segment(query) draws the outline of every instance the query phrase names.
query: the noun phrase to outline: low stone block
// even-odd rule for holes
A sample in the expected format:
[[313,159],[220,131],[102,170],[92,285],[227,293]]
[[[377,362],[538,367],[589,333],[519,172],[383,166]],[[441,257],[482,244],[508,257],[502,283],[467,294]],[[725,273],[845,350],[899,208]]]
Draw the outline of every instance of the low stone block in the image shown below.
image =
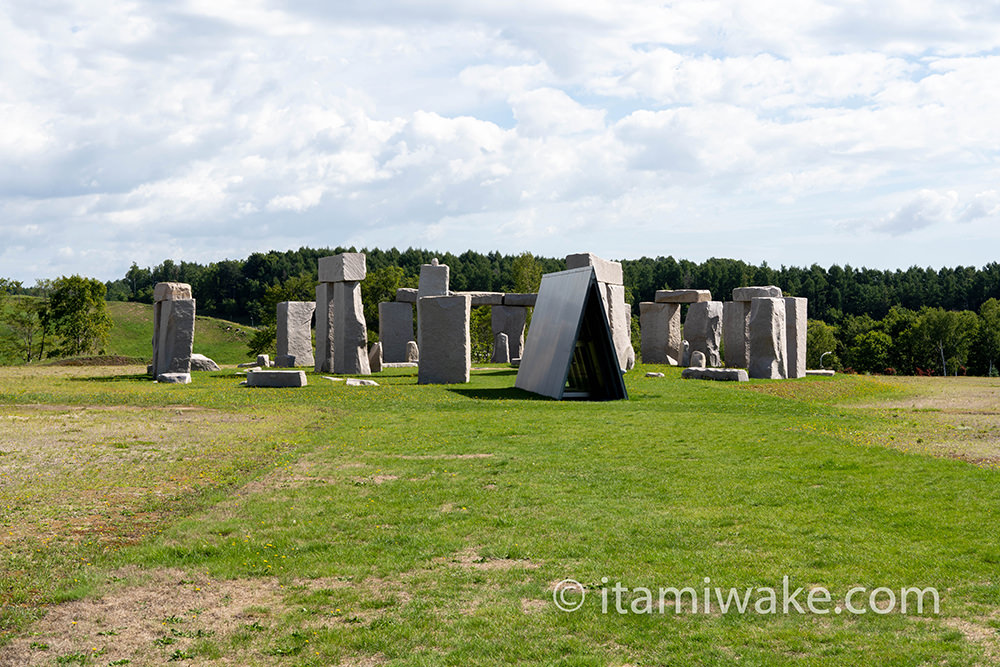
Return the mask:
[[751,378],[760,379],[782,379],[786,377],[785,358],[786,354],[785,333],[786,329],[785,312],[785,303],[782,298],[766,297],[764,298],[754,298],[751,302],[749,325],[750,351],[748,371]]
[[307,381],[305,372],[300,370],[255,370],[247,372],[247,387],[270,387],[275,388],[298,387],[307,386]]
[[658,290],[655,295],[654,301],[657,303],[664,303],[687,304],[711,301],[712,298],[710,290],[703,290],[685,289],[683,290]]
[[680,304],[643,302],[640,304],[641,356],[643,363],[664,364],[675,363],[681,356],[681,339]]
[[418,296],[418,290],[414,288],[398,288],[396,292],[396,302],[412,304],[416,303]]
[[704,353],[699,350],[697,350],[691,353],[690,367],[697,368],[706,368],[706,358]]
[[266,368],[272,366],[269,355],[265,354],[259,354],[257,357],[257,364],[259,367]]
[[744,301],[724,302],[723,309],[723,350],[726,366],[733,368],[747,368],[749,360],[749,338],[748,329],[750,302]]
[[157,382],[168,384],[189,384],[191,381],[191,377],[190,373],[161,373],[157,375]]
[[567,270],[589,266],[593,266],[599,282],[617,285],[623,285],[623,272],[621,263],[603,259],[591,253],[579,253],[566,256],[566,266]]
[[505,293],[503,300],[503,305],[508,306],[530,307],[534,307],[537,300],[537,293]]
[[376,342],[371,347],[368,356],[370,372],[375,373],[381,372],[383,364],[382,361],[383,356],[382,353],[382,346],[380,342]]
[[831,377],[835,375],[835,371],[827,369],[810,369],[805,371],[805,375],[810,376]]
[[419,362],[419,347],[415,341],[409,341],[406,346],[406,362],[415,364]]
[[449,295],[449,266],[437,263],[436,259],[430,264],[421,265],[418,287],[418,297]]
[[647,372],[644,377],[651,378],[660,378],[665,377],[665,374],[660,372]]
[[782,297],[782,292],[780,288],[776,286],[752,286],[736,288],[733,291],[733,301],[750,301],[754,298],[778,298]]
[[682,378],[691,379],[747,382],[749,378],[747,371],[743,369],[727,368],[687,368],[682,371]]
[[345,383],[345,386],[351,387],[364,386],[380,386],[377,382],[373,380],[354,378],[348,378]]
[[700,352],[705,356],[706,366],[711,367],[721,366],[720,346],[722,331],[722,303],[717,301],[696,302],[689,306],[683,329],[684,339],[688,341],[692,358],[695,352]]
[[190,284],[175,282],[159,282],[154,287],[153,301],[157,302],[169,300],[184,300],[192,298],[192,290]]
[[318,262],[318,279],[320,283],[351,282],[363,281],[366,277],[366,255],[362,253],[342,253],[337,255],[320,258]]
[[471,299],[466,295],[420,297],[418,301],[418,343],[420,351],[420,362],[418,374],[418,384],[449,384],[469,382],[471,369],[471,347],[469,330],[471,309]]
[[805,377],[806,371],[806,357],[808,317],[807,313],[808,299],[799,297],[785,297],[786,334],[785,335],[787,355],[786,360],[786,377],[791,378],[798,378]]
[[198,354],[191,354],[191,371],[217,371],[221,370],[220,366],[213,360],[204,355]]
[[510,353],[507,334],[499,331],[494,337],[493,353],[491,359],[491,363],[510,363]]

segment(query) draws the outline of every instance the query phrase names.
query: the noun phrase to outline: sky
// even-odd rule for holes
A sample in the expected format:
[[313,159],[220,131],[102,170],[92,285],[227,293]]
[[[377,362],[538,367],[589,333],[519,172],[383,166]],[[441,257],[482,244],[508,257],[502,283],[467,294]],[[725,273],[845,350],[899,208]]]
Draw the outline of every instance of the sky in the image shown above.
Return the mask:
[[26,282],[76,273],[106,280],[121,277],[132,262],[151,267],[167,258],[205,263],[273,249],[346,246],[563,255],[586,250],[611,259],[672,255],[699,261],[715,256],[793,266],[844,264],[882,268],[980,266],[1000,259],[1000,5],[989,0],[710,0],[666,2],[563,0],[114,1],[6,0],[0,7],[0,276]]

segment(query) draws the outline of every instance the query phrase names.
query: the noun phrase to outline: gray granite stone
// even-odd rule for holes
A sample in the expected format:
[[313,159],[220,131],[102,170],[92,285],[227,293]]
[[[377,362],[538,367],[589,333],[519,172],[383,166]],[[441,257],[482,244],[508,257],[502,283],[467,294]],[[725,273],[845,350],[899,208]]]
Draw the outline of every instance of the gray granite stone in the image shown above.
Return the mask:
[[471,365],[470,323],[471,297],[460,295],[421,297],[418,301],[418,342],[420,353],[418,384],[444,384],[467,383],[470,377]]
[[658,290],[655,295],[654,301],[657,303],[664,303],[687,304],[711,301],[711,292],[707,290],[682,289],[684,290]]
[[316,339],[315,343],[316,347],[314,368],[315,372],[332,372],[333,360],[333,300],[334,292],[333,287],[334,283],[320,283],[316,289]]
[[643,302],[640,305],[641,355],[643,363],[663,364],[676,363],[682,356],[681,343],[680,304]]
[[204,355],[195,353],[191,355],[191,371],[204,371],[209,372],[221,370],[220,366],[213,360]]
[[504,293],[503,305],[508,306],[534,307],[537,300],[537,293]]
[[721,366],[720,348],[722,329],[722,303],[717,301],[696,302],[689,306],[683,329],[684,333],[684,339],[688,341],[692,356],[696,351],[704,353],[707,367],[716,367]]
[[190,284],[175,282],[161,282],[154,285],[153,303],[168,300],[187,300],[192,298],[192,290]]
[[366,279],[366,257],[364,253],[344,253],[321,258],[318,261],[318,282],[323,283],[346,282],[358,282]]
[[400,302],[383,302],[378,305],[379,319],[379,340],[382,344],[383,361],[389,363],[406,361],[406,344],[414,340],[413,307],[410,303]]
[[418,288],[418,297],[449,295],[449,267],[446,265],[438,264],[436,259],[430,264],[421,265]]
[[786,332],[785,337],[787,354],[786,361],[786,377],[791,378],[798,378],[805,377],[806,371],[806,357],[808,317],[807,313],[808,299],[800,297],[785,297]]
[[409,341],[406,346],[406,354],[405,361],[408,363],[412,363],[416,364],[419,363],[419,348],[416,341]]
[[312,321],[316,306],[315,302],[290,301],[278,303],[276,311],[277,352],[275,361],[277,366],[282,367],[307,366],[312,367],[315,363],[313,351],[312,328]]
[[491,363],[509,363],[511,358],[507,333],[500,332],[495,334],[494,339],[493,353],[491,359]]
[[154,304],[154,327],[152,375],[156,377],[162,374],[190,374],[196,314],[196,303],[194,299],[176,299],[160,301]]
[[412,304],[416,304],[418,296],[418,290],[414,288],[398,288],[396,292],[396,302]]
[[733,301],[750,301],[754,298],[778,298],[782,297],[782,292],[780,288],[776,286],[752,286],[736,288],[733,291]]
[[524,344],[524,336],[528,310],[524,307],[510,306],[492,306],[491,311],[491,328],[495,339],[498,333],[506,333],[508,340],[509,359],[522,356]]
[[468,291],[464,292],[449,292],[452,294],[465,294],[471,297],[471,307],[485,306],[483,305],[498,306],[503,304],[504,293],[500,292],[489,292]]
[[190,373],[161,373],[156,376],[156,382],[167,384],[189,384],[191,381],[191,377]]
[[382,371],[383,363],[382,346],[380,342],[376,342],[371,346],[368,355],[370,373],[377,373]]
[[726,366],[733,368],[747,368],[749,361],[749,334],[748,329],[750,306],[750,302],[744,301],[724,302],[723,309],[723,349]]
[[690,367],[695,368],[706,368],[706,358],[704,353],[699,350],[696,350],[691,353],[690,363]]
[[602,283],[605,309],[608,315],[612,335],[621,369],[628,370],[635,366],[635,353],[631,343],[631,308],[625,300],[625,289],[623,285],[607,283]]
[[714,380],[719,381],[732,381],[745,382],[749,380],[747,371],[743,369],[727,368],[687,368],[682,371],[682,378],[689,379]]
[[370,374],[367,350],[367,329],[363,309],[360,282],[335,282],[333,286],[333,362],[331,372],[336,373],[364,375]]
[[248,371],[246,383],[247,387],[266,387],[277,388],[298,387],[307,386],[307,381],[305,372],[300,370],[261,370]]
[[766,297],[764,298],[754,298],[751,302],[749,326],[750,350],[748,371],[751,378],[760,379],[782,379],[786,377],[785,357],[786,353],[785,334],[786,329],[785,312],[785,304],[783,298]]
[[623,272],[621,263],[603,259],[591,253],[579,253],[566,256],[566,266],[567,270],[589,266],[593,266],[599,282],[615,285],[623,285]]

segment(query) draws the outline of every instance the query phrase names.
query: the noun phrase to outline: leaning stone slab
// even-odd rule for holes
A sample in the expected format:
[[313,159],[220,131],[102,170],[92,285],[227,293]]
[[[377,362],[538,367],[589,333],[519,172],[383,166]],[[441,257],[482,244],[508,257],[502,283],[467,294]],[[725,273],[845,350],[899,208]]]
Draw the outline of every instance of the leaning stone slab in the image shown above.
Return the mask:
[[504,293],[500,292],[484,292],[469,291],[465,292],[450,292],[453,294],[466,294],[470,296],[472,308],[485,305],[494,306],[498,306],[503,304]]
[[786,329],[785,312],[785,303],[782,298],[766,297],[764,298],[754,298],[751,302],[749,326],[750,350],[748,371],[751,378],[760,379],[782,379],[786,377],[785,358],[786,354],[785,333]]
[[220,366],[213,360],[204,355],[198,354],[191,354],[191,371],[217,371],[221,370]]
[[318,261],[318,279],[320,283],[349,282],[357,282],[366,279],[366,255],[362,253],[344,253],[321,258]]
[[827,369],[811,369],[805,371],[805,376],[812,376],[831,377],[835,375],[835,371]]
[[621,263],[603,259],[591,253],[579,253],[566,256],[566,266],[567,270],[592,266],[594,267],[598,282],[616,285],[623,285],[623,272]]
[[724,302],[723,309],[723,352],[726,365],[732,368],[747,368],[749,360],[749,344],[748,329],[750,302],[742,301]]
[[367,330],[363,309],[360,282],[333,282],[333,337],[333,354],[332,373],[364,375],[370,374],[367,345]]
[[175,282],[162,282],[155,285],[153,298],[154,302],[170,300],[184,300],[192,298],[192,290],[190,284]]
[[782,297],[782,292],[780,288],[776,286],[752,286],[736,288],[733,291],[733,301],[750,301],[754,298],[778,298]]
[[747,382],[749,379],[747,371],[743,369],[725,368],[687,368],[682,371],[682,378],[692,379]]
[[418,296],[418,290],[414,288],[398,288],[396,292],[396,296],[395,298],[396,302],[412,304],[416,303]]
[[808,299],[800,297],[785,297],[786,332],[785,336],[787,353],[786,360],[786,370],[788,378],[798,378],[805,377],[806,372],[807,322],[807,313]]
[[157,382],[161,383],[178,384],[189,384],[191,381],[191,377],[190,373],[161,373],[157,375]]
[[537,293],[504,293],[503,305],[508,306],[534,307],[537,300]]
[[297,366],[314,366],[315,361],[313,352],[312,333],[312,321],[316,306],[315,302],[290,301],[278,303],[276,310],[276,353],[275,366],[289,368]]
[[706,367],[717,367],[721,365],[720,348],[722,329],[722,316],[723,306],[721,302],[714,301],[692,303],[690,306],[684,324],[684,339],[689,342],[692,362],[687,365],[694,366],[693,358],[696,352],[700,352],[704,355]]
[[508,359],[522,357],[524,343],[524,335],[527,318],[527,311],[526,307],[508,306],[492,306],[491,311],[491,326],[495,341],[498,334],[503,333],[507,335]]
[[657,290],[654,300],[657,303],[664,303],[687,304],[711,301],[712,298],[710,290],[700,290],[687,289],[683,290]]
[[400,362],[406,360],[406,349],[407,343],[414,340],[413,313],[413,308],[410,303],[392,302],[383,302],[378,304],[379,320],[379,341],[382,345],[383,362]]
[[641,355],[643,363],[662,364],[668,364],[681,357],[681,341],[680,304],[643,302],[640,305]]
[[418,384],[449,384],[469,382],[471,367],[470,321],[471,299],[466,295],[420,297],[418,304],[418,342],[420,353]]
[[307,381],[305,372],[300,370],[255,370],[247,373],[247,387],[271,387],[278,388],[307,386]]
[[427,264],[421,265],[418,287],[418,298],[426,296],[440,296],[449,294],[449,267],[446,265],[439,264],[437,259],[433,259],[431,264]]
[[624,285],[607,283],[601,285],[604,304],[607,313],[619,363],[621,370],[629,370],[635,366],[635,352],[631,344],[631,308],[625,300]]

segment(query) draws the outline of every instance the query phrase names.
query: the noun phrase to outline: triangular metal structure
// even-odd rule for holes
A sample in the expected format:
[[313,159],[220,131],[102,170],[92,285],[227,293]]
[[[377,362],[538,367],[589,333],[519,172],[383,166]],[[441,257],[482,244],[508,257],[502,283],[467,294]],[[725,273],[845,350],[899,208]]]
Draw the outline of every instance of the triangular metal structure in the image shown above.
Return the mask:
[[543,275],[515,384],[517,388],[557,399],[612,400],[628,398],[610,328],[593,266]]

